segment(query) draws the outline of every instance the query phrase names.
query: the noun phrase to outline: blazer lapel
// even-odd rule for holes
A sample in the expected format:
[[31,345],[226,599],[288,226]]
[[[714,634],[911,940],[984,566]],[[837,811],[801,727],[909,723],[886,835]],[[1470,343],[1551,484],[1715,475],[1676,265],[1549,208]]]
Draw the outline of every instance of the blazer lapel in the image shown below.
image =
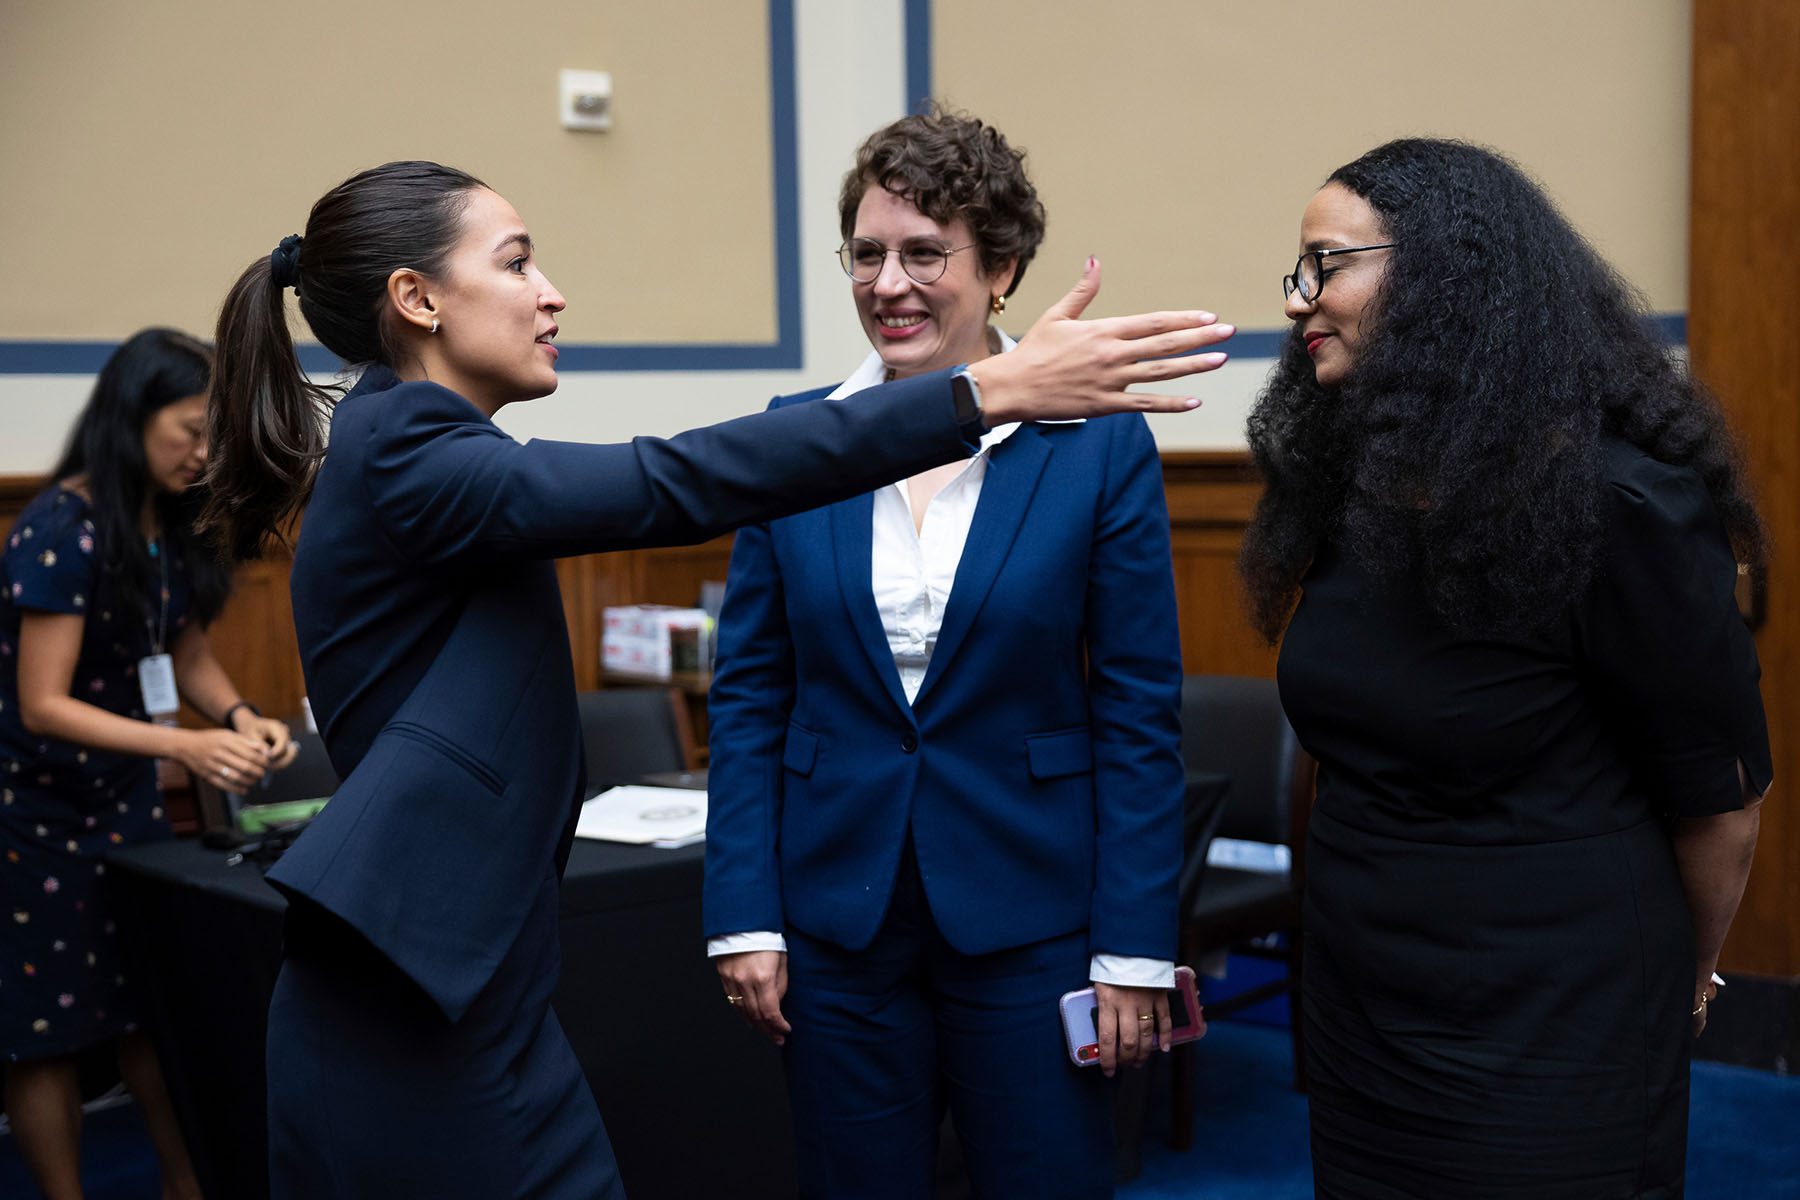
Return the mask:
[[911,716],[912,709],[906,699],[886,638],[871,586],[873,493],[866,494],[832,505],[829,509],[834,557],[840,590],[855,637],[890,697],[902,713]]
[[978,504],[958,567],[930,664],[914,704],[922,704],[963,644],[1021,528],[1036,486],[1052,451],[1038,427],[1027,424],[991,450]]

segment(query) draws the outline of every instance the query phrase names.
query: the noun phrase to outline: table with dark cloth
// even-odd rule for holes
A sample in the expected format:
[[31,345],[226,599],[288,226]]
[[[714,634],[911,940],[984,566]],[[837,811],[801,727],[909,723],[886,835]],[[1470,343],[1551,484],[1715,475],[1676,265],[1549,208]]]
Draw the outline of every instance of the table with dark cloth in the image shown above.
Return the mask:
[[[715,972],[704,955],[699,911],[703,846],[663,850],[576,840],[565,875],[561,911],[563,967],[554,1005],[607,1123],[624,1184],[634,1200],[729,1194],[736,1200],[794,1195],[791,1135],[778,1052],[751,1033],[724,1002]],[[267,1008],[279,967],[283,901],[252,865],[227,866],[225,853],[185,840],[120,850],[108,859],[126,951],[144,984],[145,1013],[206,1195],[241,1199],[267,1196],[264,1046]]]

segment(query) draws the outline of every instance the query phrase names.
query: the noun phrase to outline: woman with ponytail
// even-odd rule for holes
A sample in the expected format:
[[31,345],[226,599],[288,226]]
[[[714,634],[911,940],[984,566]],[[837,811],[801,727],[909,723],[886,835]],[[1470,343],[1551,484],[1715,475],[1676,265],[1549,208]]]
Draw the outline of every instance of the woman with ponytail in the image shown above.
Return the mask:
[[[152,760],[166,757],[225,790],[242,790],[296,753],[285,727],[246,705],[210,649],[206,629],[227,597],[227,573],[193,534],[207,449],[203,409],[213,360],[207,346],[171,329],[146,329],[129,339],[107,360],[48,488],[25,507],[0,550],[0,897],[12,918],[0,927],[0,1050],[6,1058],[6,1108],[23,1156],[47,1197],[80,1197],[80,1097],[76,1054],[115,1041],[120,1073],[142,1110],[162,1164],[165,1197],[199,1195],[150,1042],[136,1030],[137,1000],[120,960],[100,858],[114,848],[170,836]],[[220,727],[193,731],[152,722],[175,711],[181,696]]]
[[[559,556],[704,540],[733,527],[825,504],[974,453],[989,423],[1190,408],[1195,401],[1123,392],[1126,385],[1211,370],[1223,354],[1170,357],[1220,341],[1229,331],[1201,312],[1076,321],[1099,285],[1095,263],[1013,353],[867,390],[852,403],[802,403],[671,438],[612,446],[511,440],[491,420],[502,405],[548,395],[556,386],[558,292],[539,269],[524,222],[506,201],[470,175],[432,163],[398,162],[362,172],[317,202],[305,230],[247,268],[223,305],[212,406],[209,525],[234,557],[249,557],[300,517],[292,581],[298,639],[313,710],[344,785],[268,877],[289,897],[285,957],[268,1021],[272,1186],[274,1197],[613,1197],[622,1193],[601,1119],[548,1001],[557,976],[557,889],[585,780],[567,635],[552,560]],[[312,334],[362,376],[340,401],[299,374],[286,322],[285,289],[293,288]]]

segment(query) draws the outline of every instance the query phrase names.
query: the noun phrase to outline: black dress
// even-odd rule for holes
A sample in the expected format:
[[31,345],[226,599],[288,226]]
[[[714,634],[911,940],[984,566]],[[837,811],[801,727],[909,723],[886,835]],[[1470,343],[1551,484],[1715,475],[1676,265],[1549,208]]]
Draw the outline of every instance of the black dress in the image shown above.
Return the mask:
[[1606,552],[1588,594],[1541,637],[1477,639],[1452,635],[1431,615],[1414,583],[1378,580],[1334,546],[1318,555],[1279,657],[1282,697],[1296,731],[1321,768],[1307,855],[1305,1022],[1315,1176],[1321,1197],[1675,1197],[1683,1194],[1694,939],[1665,821],[1670,814],[1701,816],[1740,808],[1739,762],[1760,792],[1772,776],[1753,645],[1734,604],[1735,562],[1722,525],[1698,476],[1610,440],[1606,448]]
[[[0,548],[0,908],[0,1054],[12,1061],[64,1056],[135,1028],[137,1008],[117,941],[102,857],[115,848],[170,837],[152,759],[95,750],[26,731],[18,707],[18,637],[25,612],[84,616],[84,632],[72,684],[75,696],[122,717],[145,719],[135,664],[151,650],[152,636],[141,613],[122,609],[96,550],[94,525],[82,497],[54,486],[29,502]],[[168,638],[187,625],[190,593],[185,563],[172,561],[169,573]]]

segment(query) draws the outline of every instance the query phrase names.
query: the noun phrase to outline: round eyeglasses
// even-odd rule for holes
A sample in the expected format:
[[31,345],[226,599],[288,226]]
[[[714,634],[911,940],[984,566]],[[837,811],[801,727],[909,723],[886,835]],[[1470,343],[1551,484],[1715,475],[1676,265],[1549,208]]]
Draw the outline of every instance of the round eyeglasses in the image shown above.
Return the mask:
[[1330,257],[1389,248],[1393,248],[1397,243],[1381,243],[1362,246],[1313,250],[1300,255],[1293,272],[1282,279],[1284,299],[1291,298],[1297,291],[1304,302],[1311,303],[1321,294],[1324,284],[1323,259]]
[[843,244],[838,251],[839,262],[846,274],[856,283],[871,283],[879,277],[888,254],[898,255],[902,271],[914,282],[923,286],[935,283],[946,273],[950,256],[958,252],[973,248],[975,243],[952,248],[932,239],[912,239],[895,248],[890,248],[872,238],[854,238]]

